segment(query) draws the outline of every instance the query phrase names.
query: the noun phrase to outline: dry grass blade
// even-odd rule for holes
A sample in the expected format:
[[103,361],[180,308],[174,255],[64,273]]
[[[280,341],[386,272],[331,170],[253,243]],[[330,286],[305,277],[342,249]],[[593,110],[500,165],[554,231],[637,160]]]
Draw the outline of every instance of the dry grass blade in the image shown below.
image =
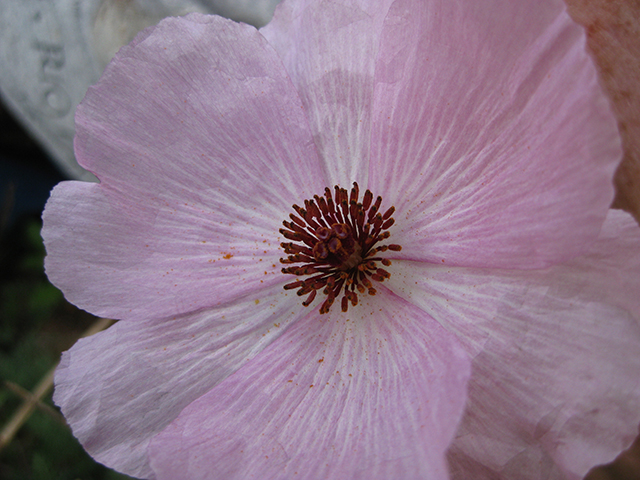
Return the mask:
[[[49,392],[53,385],[56,363],[38,383],[32,392],[27,391],[15,384],[13,390],[24,398],[22,405],[17,410],[11,418],[0,432],[0,450],[7,446],[12,440],[21,427],[28,419],[34,411],[39,405],[46,406],[40,402]],[[87,337],[105,329],[115,322],[109,319],[98,319],[85,331],[81,337]]]

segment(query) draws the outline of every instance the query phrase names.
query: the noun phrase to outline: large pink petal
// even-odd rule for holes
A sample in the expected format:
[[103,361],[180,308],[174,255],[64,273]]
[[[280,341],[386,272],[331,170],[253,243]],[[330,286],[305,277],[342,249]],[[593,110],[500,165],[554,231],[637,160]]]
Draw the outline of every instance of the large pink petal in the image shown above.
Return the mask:
[[383,19],[392,0],[366,0],[357,2],[341,0],[324,1],[304,0],[299,2],[285,1],[279,5],[272,21],[261,31],[281,56],[292,80],[299,90],[324,167],[324,174],[329,186],[337,184],[347,188],[356,180],[365,186],[367,181],[371,128],[371,110],[375,61]]
[[347,315],[335,311],[326,316],[313,313],[293,326],[258,357],[184,410],[178,418],[151,442],[152,467],[159,479],[265,479],[301,478],[306,479],[448,479],[444,453],[450,442],[464,407],[468,360],[451,336],[423,312],[391,294],[384,292],[372,301],[370,297]]
[[120,321],[106,331],[80,341],[64,354],[56,375],[55,401],[61,408],[74,433],[86,449],[96,460],[120,471],[137,477],[152,478],[147,455],[149,440],[175,419],[181,410],[245,364],[285,331],[290,324],[307,312],[299,303],[296,295],[287,294],[281,287],[275,287],[259,296],[250,296],[226,306],[175,317],[134,321]]
[[279,258],[283,253],[278,245],[278,221],[275,215],[263,215],[258,211],[228,202],[214,191],[204,192],[185,192],[185,202],[180,202],[176,197],[149,216],[131,209],[121,196],[100,185],[66,181],[55,188],[45,210],[43,235],[48,254],[45,263],[49,279],[62,290],[71,302],[97,315],[115,318],[148,318],[188,312],[220,304],[237,297],[286,280],[280,272]]
[[397,261],[388,286],[394,291],[422,308],[450,331],[454,332],[474,360],[466,414],[450,453],[455,478],[536,480],[540,478],[582,478],[592,466],[610,461],[634,440],[640,420],[640,234],[640,229],[629,215],[620,211],[610,211],[599,237],[588,253],[565,264],[543,270],[521,271],[470,269]]
[[283,277],[274,275],[280,254],[278,247],[280,222],[288,216],[291,205],[322,191],[324,187],[313,141],[299,99],[276,53],[254,28],[217,17],[194,15],[184,18],[171,18],[140,34],[132,44],[122,49],[97,85],[89,90],[77,113],[76,153],[80,164],[97,174],[101,184],[62,183],[54,192],[44,212],[44,236],[47,248],[47,274],[73,303],[98,315],[125,318],[171,315],[221,303]]
[[546,266],[577,256],[595,239],[613,197],[612,176],[621,154],[615,121],[598,83],[595,69],[585,50],[585,34],[568,17],[560,0],[496,0],[477,2],[446,0],[397,0],[388,12],[377,61],[372,134],[370,188],[397,207],[397,236],[404,249],[400,257],[450,265],[516,268],[534,268]]

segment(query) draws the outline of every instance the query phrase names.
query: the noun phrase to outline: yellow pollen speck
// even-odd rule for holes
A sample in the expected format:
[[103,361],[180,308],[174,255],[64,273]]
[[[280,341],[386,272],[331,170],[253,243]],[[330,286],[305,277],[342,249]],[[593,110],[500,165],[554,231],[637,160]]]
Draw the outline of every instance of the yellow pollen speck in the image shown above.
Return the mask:
[[259,304],[260,300],[258,299],[256,299],[255,302],[256,305]]
[[233,255],[229,253],[226,254],[222,257],[225,259],[229,259],[233,257]]

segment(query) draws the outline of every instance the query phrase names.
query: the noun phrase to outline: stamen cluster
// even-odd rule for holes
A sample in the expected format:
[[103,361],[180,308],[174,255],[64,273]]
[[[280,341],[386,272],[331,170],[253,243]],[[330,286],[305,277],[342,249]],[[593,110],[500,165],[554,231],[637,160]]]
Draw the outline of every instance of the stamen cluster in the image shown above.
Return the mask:
[[396,209],[392,206],[383,215],[379,211],[383,199],[379,195],[373,204],[373,193],[366,189],[362,202],[358,204],[359,186],[354,182],[350,193],[336,185],[333,194],[329,188],[325,188],[324,197],[315,195],[313,200],[304,200],[304,209],[296,204],[292,207],[298,215],[290,214],[291,222],[284,221],[280,233],[291,242],[280,243],[288,257],[279,259],[284,264],[304,264],[282,268],[282,273],[311,277],[297,280],[284,286],[286,290],[298,288],[298,296],[308,295],[302,305],[309,306],[314,300],[319,290],[327,297],[319,309],[321,314],[327,313],[342,291],[341,310],[346,313],[350,302],[352,306],[358,305],[358,293],[376,295],[376,290],[371,281],[381,282],[391,276],[386,270],[378,266],[378,262],[385,266],[391,265],[391,261],[376,255],[387,250],[400,251],[400,245],[376,245],[381,241],[390,237],[388,230],[394,223],[392,215]]

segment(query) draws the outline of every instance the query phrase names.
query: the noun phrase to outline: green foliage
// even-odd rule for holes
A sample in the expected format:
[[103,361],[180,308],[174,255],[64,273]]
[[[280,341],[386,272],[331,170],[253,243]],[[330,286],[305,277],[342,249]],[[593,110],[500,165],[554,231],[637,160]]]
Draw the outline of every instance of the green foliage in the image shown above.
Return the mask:
[[[23,402],[21,397],[9,388],[9,382],[30,391],[56,363],[62,349],[68,348],[89,325],[93,320],[89,315],[68,304],[59,290],[48,282],[43,267],[45,252],[40,236],[41,222],[37,217],[20,221],[0,242],[0,427],[5,426]],[[42,402],[50,407],[54,413],[48,412],[41,408],[36,409],[11,442],[0,453],[0,480],[125,480],[131,478],[112,471],[97,463],[82,449],[54,405],[50,395]]]

